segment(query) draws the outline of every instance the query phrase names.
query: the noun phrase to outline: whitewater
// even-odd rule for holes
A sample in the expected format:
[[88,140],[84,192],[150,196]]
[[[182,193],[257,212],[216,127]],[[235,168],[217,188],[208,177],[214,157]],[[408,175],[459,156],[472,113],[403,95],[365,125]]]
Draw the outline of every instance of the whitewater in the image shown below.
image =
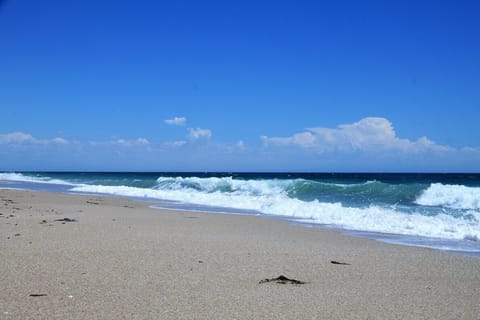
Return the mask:
[[57,191],[79,193],[91,193],[138,198],[160,203],[159,207],[184,210],[215,211],[230,213],[247,213],[286,219],[310,226],[329,227],[374,236],[380,234],[379,238],[392,242],[426,246],[447,250],[480,252],[480,175],[388,174],[275,174],[244,173],[237,174],[215,173],[7,173],[0,173],[0,186],[26,188],[38,190],[47,185]]

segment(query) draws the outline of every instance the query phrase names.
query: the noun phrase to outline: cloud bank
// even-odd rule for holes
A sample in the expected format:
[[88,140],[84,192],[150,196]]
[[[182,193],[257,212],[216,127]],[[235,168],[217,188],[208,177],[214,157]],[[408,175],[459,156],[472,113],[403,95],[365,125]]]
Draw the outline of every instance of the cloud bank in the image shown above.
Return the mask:
[[20,132],[11,132],[13,133],[0,134],[0,144],[23,144],[46,145],[51,144],[64,145],[69,144],[69,141],[63,138],[58,137],[51,139],[38,139],[31,135],[26,133]]
[[395,131],[391,122],[385,118],[373,117],[366,117],[357,122],[350,124],[343,124],[333,128],[318,127],[314,128],[308,128],[304,131],[285,137],[275,137],[261,136],[262,143],[267,146],[294,146],[314,151],[320,153],[340,151],[347,152],[363,151],[368,152],[393,151],[398,151],[402,153],[418,153],[428,151],[441,152],[454,151],[454,148],[438,144],[426,137],[422,137],[414,141],[397,137]]
[[468,146],[456,148],[439,144],[426,137],[415,139],[408,139],[397,136],[393,125],[388,119],[376,117],[368,117],[355,122],[334,127],[318,127],[308,128],[288,136],[262,136],[259,143],[247,142],[243,139],[228,142],[213,140],[212,130],[203,128],[186,128],[186,137],[181,139],[165,135],[163,140],[161,135],[155,140],[151,137],[125,138],[117,137],[113,139],[88,141],[68,140],[62,137],[48,138],[38,138],[26,132],[15,132],[0,134],[0,170],[46,170],[82,170],[164,170],[259,171],[427,171],[441,172],[446,171],[478,171],[480,160],[480,148],[476,146]]

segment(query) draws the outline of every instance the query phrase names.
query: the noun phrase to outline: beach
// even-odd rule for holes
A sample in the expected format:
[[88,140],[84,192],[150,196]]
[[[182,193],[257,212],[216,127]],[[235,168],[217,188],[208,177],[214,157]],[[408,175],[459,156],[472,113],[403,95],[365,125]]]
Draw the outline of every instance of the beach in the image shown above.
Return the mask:
[[[0,319],[478,319],[480,312],[480,259],[430,249],[387,244],[373,240],[350,237],[334,231],[306,227],[266,217],[153,209],[150,203],[120,198],[0,189]],[[305,284],[261,282],[281,275],[304,282]]]

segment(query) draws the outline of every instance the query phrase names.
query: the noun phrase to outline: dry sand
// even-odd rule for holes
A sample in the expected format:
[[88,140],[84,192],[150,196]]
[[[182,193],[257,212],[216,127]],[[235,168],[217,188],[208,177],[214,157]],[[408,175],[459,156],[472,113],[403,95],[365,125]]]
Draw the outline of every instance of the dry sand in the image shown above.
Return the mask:
[[[296,226],[283,221],[251,216],[209,214],[151,209],[147,203],[121,199],[8,190],[0,190],[0,319],[480,319],[480,259],[418,248],[385,244],[371,240],[348,237],[336,232]],[[304,281],[304,285],[269,283],[258,284],[260,280],[280,275]],[[77,219],[77,222],[54,221],[63,218]],[[347,265],[331,264],[332,260],[351,264]]]

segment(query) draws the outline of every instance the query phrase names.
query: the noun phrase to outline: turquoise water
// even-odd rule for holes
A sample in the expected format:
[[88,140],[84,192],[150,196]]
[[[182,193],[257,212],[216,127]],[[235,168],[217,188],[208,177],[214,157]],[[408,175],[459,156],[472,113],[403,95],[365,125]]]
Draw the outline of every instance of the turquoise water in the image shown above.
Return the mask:
[[430,174],[352,173],[154,173],[24,172],[20,173],[0,173],[0,187],[6,187],[60,192],[93,193],[139,198],[160,202],[165,206],[175,209],[261,215],[286,219],[310,226],[317,226],[340,229],[355,235],[372,237],[383,241],[465,252],[480,256],[480,174]]

